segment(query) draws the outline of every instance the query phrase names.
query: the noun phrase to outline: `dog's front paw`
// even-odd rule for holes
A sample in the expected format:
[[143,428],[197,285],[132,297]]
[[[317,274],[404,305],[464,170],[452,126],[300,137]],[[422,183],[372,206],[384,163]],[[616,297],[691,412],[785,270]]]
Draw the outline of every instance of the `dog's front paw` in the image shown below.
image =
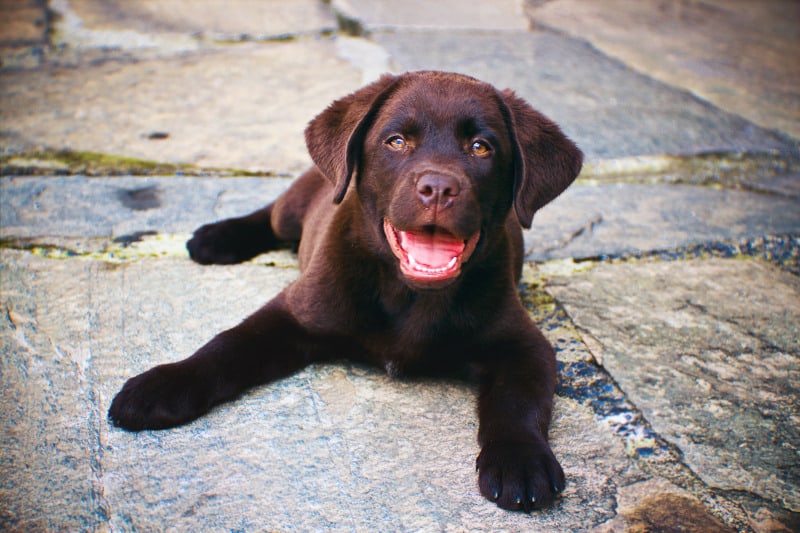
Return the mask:
[[504,509],[519,510],[527,512],[549,506],[565,487],[565,477],[561,467],[547,444],[525,443],[492,442],[484,446],[477,459],[477,467],[479,474],[479,485],[482,495]]
[[203,394],[200,384],[195,382],[176,364],[158,366],[128,380],[113,400],[108,413],[108,419],[116,426],[133,432],[148,429],[164,429],[180,425],[190,421],[207,412],[210,406],[207,395]]
[[219,222],[202,226],[196,230],[186,246],[192,259],[201,264],[233,264],[242,262],[254,257],[268,248],[268,228],[262,227],[256,227],[241,219],[229,219]]

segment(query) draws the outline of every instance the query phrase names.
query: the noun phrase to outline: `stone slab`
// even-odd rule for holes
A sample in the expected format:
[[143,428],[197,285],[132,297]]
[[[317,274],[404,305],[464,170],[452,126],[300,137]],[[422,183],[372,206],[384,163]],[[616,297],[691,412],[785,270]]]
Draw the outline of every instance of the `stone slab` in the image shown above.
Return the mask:
[[3,117],[0,146],[39,146],[119,155],[162,162],[191,163],[202,166],[269,171],[278,173],[299,172],[310,164],[303,135],[307,122],[328,106],[332,100],[350,93],[361,85],[361,71],[338,57],[334,40],[324,38],[297,42],[249,43],[160,58],[94,62],[75,68],[50,66],[31,71],[0,71],[0,113]]
[[187,233],[206,223],[225,218],[244,215],[268,204],[290,185],[291,178],[235,178],[159,177],[151,178],[133,177],[91,178],[77,176],[40,178],[14,177],[0,179],[0,238],[63,237],[116,237],[134,234],[138,232]]
[[40,0],[0,0],[0,47],[13,46],[20,46],[36,44],[42,44],[46,43],[47,19],[44,2]]
[[747,0],[711,0],[700,2],[665,2],[655,6],[645,2],[576,0],[560,0],[545,2],[527,0],[527,11],[536,27],[546,26],[587,41],[609,56],[617,58],[636,70],[670,85],[687,89],[727,111],[743,116],[765,128],[778,129],[800,140],[800,4],[791,0],[775,0],[767,2],[754,2]]
[[570,187],[559,197],[535,215],[533,229],[526,237],[530,258],[540,261],[559,258],[582,258],[668,249],[702,243],[800,232],[800,201],[796,198],[736,190],[684,185],[615,184],[607,185],[584,185],[579,183]]
[[0,69],[19,68],[32,68],[37,67],[42,63],[48,44],[49,18],[45,0],[0,0]]
[[[529,260],[540,261],[567,258],[581,258],[661,250],[702,243],[800,232],[800,199],[743,191],[691,186],[620,184],[616,185],[590,185],[576,184],[536,215],[532,229],[524,233]],[[144,232],[168,234],[187,234],[203,224],[224,218],[244,215],[269,203],[291,184],[291,178],[119,177],[94,178],[72,176],[68,177],[0,177],[0,238],[114,238]]]
[[67,2],[54,2],[62,17],[75,17],[69,23],[71,27],[65,29],[63,20],[59,26],[60,31],[66,32],[78,30],[90,34],[110,35],[132,31],[141,34],[176,33],[211,39],[235,41],[247,39],[272,39],[321,33],[335,30],[337,26],[335,18],[329,9],[320,0],[275,0],[263,1],[241,0],[204,0],[201,4],[191,0],[140,0],[133,2],[122,0],[71,0]]
[[738,116],[726,113],[680,89],[676,89],[633,71],[622,63],[604,55],[584,41],[549,32],[528,32],[494,33],[439,31],[376,33],[371,38],[386,49],[396,70],[433,69],[462,72],[492,83],[501,88],[512,88],[538,109],[560,124],[584,151],[588,160],[615,158],[638,155],[671,154],[687,155],[710,152],[796,150],[796,145],[789,138],[757,126]]
[[314,366],[284,381],[258,388],[187,426],[167,431],[132,434],[109,426],[104,413],[123,380],[155,364],[171,361],[189,354],[219,330],[233,325],[296,277],[296,269],[246,265],[202,268],[186,259],[151,259],[115,264],[83,259],[52,260],[13,250],[0,250],[1,334],[0,386],[0,489],[4,503],[0,527],[15,530],[161,530],[165,524],[180,530],[513,530],[561,531],[589,528],[615,519],[617,490],[648,479],[626,454],[622,443],[584,407],[568,399],[557,400],[552,444],[568,472],[568,490],[553,510],[531,515],[504,512],[479,496],[474,472],[476,424],[473,387],[456,381],[394,381],[374,370],[348,365]]
[[363,32],[417,30],[450,30],[454,29],[487,31],[524,30],[528,28],[528,21],[524,14],[522,0],[497,0],[480,4],[466,3],[455,0],[441,0],[434,3],[421,0],[411,0],[401,3],[364,0],[332,0],[331,6],[338,16],[345,18],[351,24],[355,24]]
[[582,273],[550,279],[546,289],[562,304],[584,337],[590,339],[593,353],[642,412],[654,429],[682,451],[686,463],[709,485],[725,491],[728,497],[743,504],[754,517],[762,509],[772,509],[790,528],[800,507],[800,477],[796,468],[800,446],[800,413],[796,399],[800,390],[800,279],[758,260],[711,260],[602,264]]

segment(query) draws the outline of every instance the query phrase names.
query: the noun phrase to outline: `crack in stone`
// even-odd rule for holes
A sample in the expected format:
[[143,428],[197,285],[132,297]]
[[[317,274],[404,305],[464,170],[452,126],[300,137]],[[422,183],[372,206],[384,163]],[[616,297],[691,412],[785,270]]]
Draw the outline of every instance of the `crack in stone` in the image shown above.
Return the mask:
[[[89,303],[86,314],[87,330],[90,343],[86,348],[83,377],[85,382],[89,411],[87,423],[87,428],[92,448],[89,459],[92,476],[92,484],[91,495],[96,523],[95,527],[100,527],[104,524],[108,524],[111,517],[111,506],[105,495],[105,487],[103,457],[104,450],[102,433],[105,426],[105,411],[103,407],[102,396],[98,387],[99,376],[94,361],[94,355],[91,348],[92,333],[97,331],[99,322],[97,309],[93,295],[96,284],[92,282],[87,291],[87,299]],[[91,276],[95,281],[98,277],[99,265],[95,264],[90,269]]]
[[[787,353],[786,349],[779,346],[762,334],[753,330],[745,324],[738,322],[735,318],[720,316],[714,313],[705,306],[687,299],[686,304],[682,309],[687,307],[694,309],[720,323],[726,324],[744,333],[748,336],[758,341],[761,345],[757,351],[770,351],[778,353]],[[721,346],[711,346],[721,351],[727,355],[732,357],[736,357],[742,353],[754,353],[752,349],[735,352]],[[791,355],[799,355],[792,352]]]
[[[0,250],[11,250],[28,253],[44,259],[59,260],[95,260],[110,264],[122,264],[147,259],[189,259],[185,244],[190,237],[190,234],[162,234],[151,231],[142,231],[110,240],[102,238],[92,238],[83,240],[72,247],[45,242],[44,238],[26,239],[10,239],[0,240]],[[277,249],[260,255],[248,262],[252,264],[281,268],[298,268],[297,256],[288,249]],[[52,238],[57,242],[59,238]]]
[[587,263],[613,263],[643,261],[663,261],[667,262],[679,260],[707,258],[721,258],[726,259],[747,257],[765,260],[790,273],[800,276],[800,233],[789,233],[785,234],[770,234],[759,237],[749,237],[729,239],[685,245],[672,248],[597,255],[573,260],[576,264]]
[[21,326],[21,320],[15,314],[7,304],[5,305],[6,317],[13,332],[13,338],[21,347],[30,352],[35,352],[34,347],[29,342]]
[[[571,234],[559,241],[543,249],[541,252],[546,255],[558,250],[566,248],[572,242],[580,237],[593,232],[595,227],[603,222],[603,218],[602,214],[597,214]],[[532,254],[536,246],[532,246],[525,251],[525,256]]]

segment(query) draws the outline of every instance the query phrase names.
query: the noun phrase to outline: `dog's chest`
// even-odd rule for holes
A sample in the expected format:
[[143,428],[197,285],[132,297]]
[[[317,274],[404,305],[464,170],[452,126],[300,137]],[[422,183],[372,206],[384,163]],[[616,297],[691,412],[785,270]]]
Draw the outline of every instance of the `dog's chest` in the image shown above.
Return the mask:
[[367,350],[378,364],[384,367],[389,375],[394,376],[405,374],[426,373],[440,367],[447,368],[455,361],[468,359],[478,339],[479,319],[464,309],[451,304],[438,307],[424,306],[412,306],[402,311],[384,315],[383,326],[369,332],[363,339]]

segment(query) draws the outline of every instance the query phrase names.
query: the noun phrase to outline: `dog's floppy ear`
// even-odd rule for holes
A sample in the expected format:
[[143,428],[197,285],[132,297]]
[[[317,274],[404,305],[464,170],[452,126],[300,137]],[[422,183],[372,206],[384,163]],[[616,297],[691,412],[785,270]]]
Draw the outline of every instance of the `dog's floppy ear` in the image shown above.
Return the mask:
[[509,112],[509,127],[514,155],[514,207],[520,224],[525,228],[530,228],[536,211],[554,199],[572,183],[579,173],[582,166],[583,154],[573,142],[565,136],[556,124],[534,109],[510,90],[506,90],[501,93],[501,97]]
[[334,201],[339,204],[343,199],[352,176],[356,169],[361,153],[363,139],[379,108],[388,97],[398,77],[386,74],[378,80],[341,99],[334,102],[324,111],[311,121],[305,131],[306,144],[313,161],[322,172],[335,186]]

